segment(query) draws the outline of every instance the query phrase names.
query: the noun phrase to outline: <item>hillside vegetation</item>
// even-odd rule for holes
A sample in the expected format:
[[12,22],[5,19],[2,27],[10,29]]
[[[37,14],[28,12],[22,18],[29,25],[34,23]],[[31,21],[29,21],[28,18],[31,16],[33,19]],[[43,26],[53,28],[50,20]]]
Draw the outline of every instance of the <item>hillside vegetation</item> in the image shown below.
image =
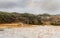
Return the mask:
[[[39,14],[39,15],[29,14],[29,13],[16,13],[16,12],[9,13],[9,12],[2,12],[2,11],[0,11],[0,22],[2,24],[2,23],[16,23],[17,22],[18,23],[18,22],[24,23],[25,24],[41,25],[47,23],[53,24],[53,25],[56,24],[56,25],[60,25],[60,22],[59,23],[58,22],[56,22],[56,20],[53,21],[53,18],[54,16],[59,16],[59,15],[50,15],[50,14]],[[48,18],[48,17],[50,17]],[[57,19],[58,20],[58,19]],[[60,20],[60,19],[59,20]]]

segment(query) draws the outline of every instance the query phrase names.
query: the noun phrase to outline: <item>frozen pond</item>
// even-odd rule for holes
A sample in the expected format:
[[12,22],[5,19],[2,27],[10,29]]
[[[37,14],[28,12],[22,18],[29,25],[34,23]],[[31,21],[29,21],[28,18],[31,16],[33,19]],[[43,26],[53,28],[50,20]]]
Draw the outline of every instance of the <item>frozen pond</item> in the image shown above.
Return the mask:
[[41,27],[37,27],[25,28],[5,28],[4,31],[0,31],[0,38],[60,38],[60,26],[55,27],[57,26],[39,26]]

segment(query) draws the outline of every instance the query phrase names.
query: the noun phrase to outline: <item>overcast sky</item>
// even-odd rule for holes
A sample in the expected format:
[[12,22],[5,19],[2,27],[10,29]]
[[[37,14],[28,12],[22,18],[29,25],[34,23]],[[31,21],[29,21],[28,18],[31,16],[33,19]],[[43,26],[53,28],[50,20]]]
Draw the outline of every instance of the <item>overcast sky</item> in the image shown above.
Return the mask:
[[45,13],[56,14],[60,14],[60,0],[0,0],[0,11],[5,11],[14,12],[18,12],[22,13],[26,12],[36,14]]

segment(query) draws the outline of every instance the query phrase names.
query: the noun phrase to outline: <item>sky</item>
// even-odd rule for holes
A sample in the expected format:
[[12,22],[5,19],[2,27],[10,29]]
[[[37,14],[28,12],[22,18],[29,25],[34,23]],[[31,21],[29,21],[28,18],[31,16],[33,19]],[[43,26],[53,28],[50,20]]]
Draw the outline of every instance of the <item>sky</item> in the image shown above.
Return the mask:
[[53,14],[60,14],[60,0],[0,0],[0,11],[15,12],[23,13],[27,13],[38,14],[46,13]]

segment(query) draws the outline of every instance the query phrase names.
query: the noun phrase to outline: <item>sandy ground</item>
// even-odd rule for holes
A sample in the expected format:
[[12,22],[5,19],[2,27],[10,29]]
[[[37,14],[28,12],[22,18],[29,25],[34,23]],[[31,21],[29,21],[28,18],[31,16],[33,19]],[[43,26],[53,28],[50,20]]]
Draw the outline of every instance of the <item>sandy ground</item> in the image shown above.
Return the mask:
[[1,30],[3,31],[0,31],[0,38],[60,38],[60,26],[35,26],[28,28],[24,27],[16,28],[5,28]]

